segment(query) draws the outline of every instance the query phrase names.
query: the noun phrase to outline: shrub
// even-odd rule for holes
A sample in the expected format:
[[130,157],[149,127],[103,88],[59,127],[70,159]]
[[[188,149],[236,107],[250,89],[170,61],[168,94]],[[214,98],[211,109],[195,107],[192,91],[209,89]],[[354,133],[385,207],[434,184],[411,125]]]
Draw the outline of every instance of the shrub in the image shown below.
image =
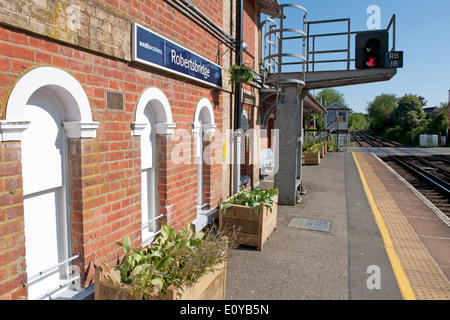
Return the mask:
[[261,201],[265,206],[269,208],[270,212],[272,212],[273,205],[274,203],[273,198],[277,195],[278,191],[274,189],[262,190],[258,187],[251,191],[245,191],[242,187],[240,192],[236,196],[225,202],[221,203],[220,211],[223,215],[227,208],[234,204],[246,206],[253,207],[256,213],[258,213]]
[[214,228],[205,233],[194,233],[190,226],[177,232],[163,223],[160,237],[150,245],[142,248],[131,248],[130,236],[126,235],[123,243],[117,242],[123,249],[125,255],[121,262],[111,270],[108,269],[107,277],[116,285],[126,284],[131,285],[130,293],[136,299],[144,299],[151,296],[165,295],[170,286],[181,289],[191,286],[204,274],[214,271],[214,267],[226,259],[225,249],[230,245],[234,245],[234,239],[229,239],[218,233]]

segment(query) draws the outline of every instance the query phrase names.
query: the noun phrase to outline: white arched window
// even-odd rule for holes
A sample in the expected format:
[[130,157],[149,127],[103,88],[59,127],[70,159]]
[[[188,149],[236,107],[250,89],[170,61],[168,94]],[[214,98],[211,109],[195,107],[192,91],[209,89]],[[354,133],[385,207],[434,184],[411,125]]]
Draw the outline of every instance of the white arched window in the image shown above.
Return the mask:
[[67,147],[67,138],[95,137],[98,124],[92,121],[88,99],[81,86],[72,76],[59,69],[45,67],[35,69],[24,75],[14,87],[8,101],[5,120],[0,122],[1,141],[21,141],[22,151],[22,170],[24,205],[25,239],[28,288],[28,299],[48,298],[55,291],[71,282],[70,264],[64,262],[72,259],[70,236],[70,209],[68,202]]
[[197,218],[193,223],[196,229],[202,229],[206,224],[210,222],[212,218],[211,216],[212,212],[209,207],[209,205],[205,200],[204,195],[205,191],[204,162],[205,162],[204,155],[204,146],[203,146],[205,135],[214,133],[216,126],[214,119],[214,114],[211,102],[206,98],[202,98],[197,104],[194,116],[194,122],[192,126],[192,131],[194,138],[195,159],[197,166]]
[[144,245],[151,241],[159,232],[158,221],[163,215],[159,214],[158,205],[158,198],[157,194],[158,190],[157,177],[158,176],[157,163],[156,134],[168,135],[173,134],[175,126],[172,122],[172,115],[169,103],[166,97],[162,91],[156,88],[150,88],[143,93],[138,103],[136,113],[136,120],[132,125],[133,135],[141,136],[141,199],[142,221],[142,244]]

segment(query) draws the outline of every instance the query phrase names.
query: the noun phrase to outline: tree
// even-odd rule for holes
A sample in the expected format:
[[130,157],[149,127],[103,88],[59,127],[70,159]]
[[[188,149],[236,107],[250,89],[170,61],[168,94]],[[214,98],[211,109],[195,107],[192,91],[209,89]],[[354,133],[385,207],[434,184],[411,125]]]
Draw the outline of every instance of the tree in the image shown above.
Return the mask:
[[369,126],[375,133],[379,133],[385,129],[392,126],[393,122],[391,119],[391,113],[396,109],[397,105],[397,97],[393,94],[382,94],[377,96],[373,101],[369,103],[367,108],[369,120]]
[[440,109],[439,113],[432,119],[430,121],[428,125],[428,133],[431,134],[437,134],[444,135],[446,134],[447,122],[448,105],[447,102],[441,102],[439,107]]
[[419,126],[424,118],[425,120],[425,113],[422,109],[423,104],[419,98],[414,95],[410,94],[406,95],[399,99],[397,108],[395,108],[391,114],[391,117],[395,124],[403,128],[403,131],[406,132],[411,130]]
[[344,97],[343,93],[342,93],[335,89],[331,88],[327,88],[325,89],[324,89],[316,95],[316,99],[320,102],[321,102],[324,107],[326,107],[330,105],[334,102],[336,101],[340,103],[345,106],[347,106]]
[[354,113],[349,116],[349,131],[363,130],[368,128],[368,124],[365,116],[361,113]]

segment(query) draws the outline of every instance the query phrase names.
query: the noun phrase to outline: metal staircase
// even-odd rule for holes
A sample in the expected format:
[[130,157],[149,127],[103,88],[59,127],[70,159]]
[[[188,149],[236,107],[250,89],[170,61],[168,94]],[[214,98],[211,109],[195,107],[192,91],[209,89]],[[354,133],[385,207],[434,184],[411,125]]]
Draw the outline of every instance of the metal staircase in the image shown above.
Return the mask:
[[[281,124],[283,129],[279,130],[278,141],[278,154],[283,154],[283,156],[274,179],[274,186],[279,189],[279,204],[294,205],[298,196],[297,189],[301,183],[302,141],[302,92],[305,86],[307,25],[306,20],[307,10],[299,5],[285,4],[279,6],[279,14],[275,17],[267,17],[261,26],[262,30],[262,42],[263,48],[261,68],[262,78],[261,99],[263,108],[261,123],[263,127],[267,125],[271,114],[276,111],[277,123]],[[286,17],[292,13],[301,18],[299,24],[292,27],[286,24]]]
[[[286,205],[295,205],[298,195],[297,190],[301,190],[302,176],[302,124],[304,114],[318,113],[317,104],[322,108],[318,102],[314,105],[310,105],[311,97],[310,90],[389,80],[396,74],[397,69],[379,69],[355,70],[351,68],[353,61],[350,50],[352,38],[357,32],[350,32],[350,19],[341,19],[307,22],[307,11],[304,7],[294,4],[284,4],[278,6],[278,14],[274,16],[266,16],[260,27],[262,39],[262,51],[260,64],[261,82],[261,127],[267,128],[269,120],[272,114],[276,113],[276,126],[278,130],[278,152],[282,157],[275,156],[279,169],[275,176],[274,186],[280,190],[279,203]],[[344,44],[338,48],[319,48],[315,43],[320,39],[327,39],[331,37],[344,37]],[[319,25],[331,25],[329,33],[311,34],[312,26]],[[395,14],[391,20],[386,31],[393,31],[393,41],[392,50],[395,50]],[[325,67],[324,71],[320,66],[338,63],[344,64],[344,68]],[[338,32],[336,27],[339,23],[344,25],[345,31]],[[330,55],[340,54],[345,56],[337,59],[326,57]],[[287,24],[294,22],[293,26]],[[291,14],[295,15],[292,20]]]

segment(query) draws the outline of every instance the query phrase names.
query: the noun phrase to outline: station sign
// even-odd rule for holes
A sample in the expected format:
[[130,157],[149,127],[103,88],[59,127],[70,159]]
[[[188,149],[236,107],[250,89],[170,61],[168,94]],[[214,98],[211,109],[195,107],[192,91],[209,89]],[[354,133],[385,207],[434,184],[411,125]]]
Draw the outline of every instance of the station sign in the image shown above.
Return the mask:
[[157,68],[198,81],[208,85],[221,88],[222,86],[222,68],[218,65],[169,40],[142,26],[133,22],[132,29],[132,61]]
[[403,51],[394,51],[392,52],[387,52],[385,58],[385,67],[388,68],[403,68]]

